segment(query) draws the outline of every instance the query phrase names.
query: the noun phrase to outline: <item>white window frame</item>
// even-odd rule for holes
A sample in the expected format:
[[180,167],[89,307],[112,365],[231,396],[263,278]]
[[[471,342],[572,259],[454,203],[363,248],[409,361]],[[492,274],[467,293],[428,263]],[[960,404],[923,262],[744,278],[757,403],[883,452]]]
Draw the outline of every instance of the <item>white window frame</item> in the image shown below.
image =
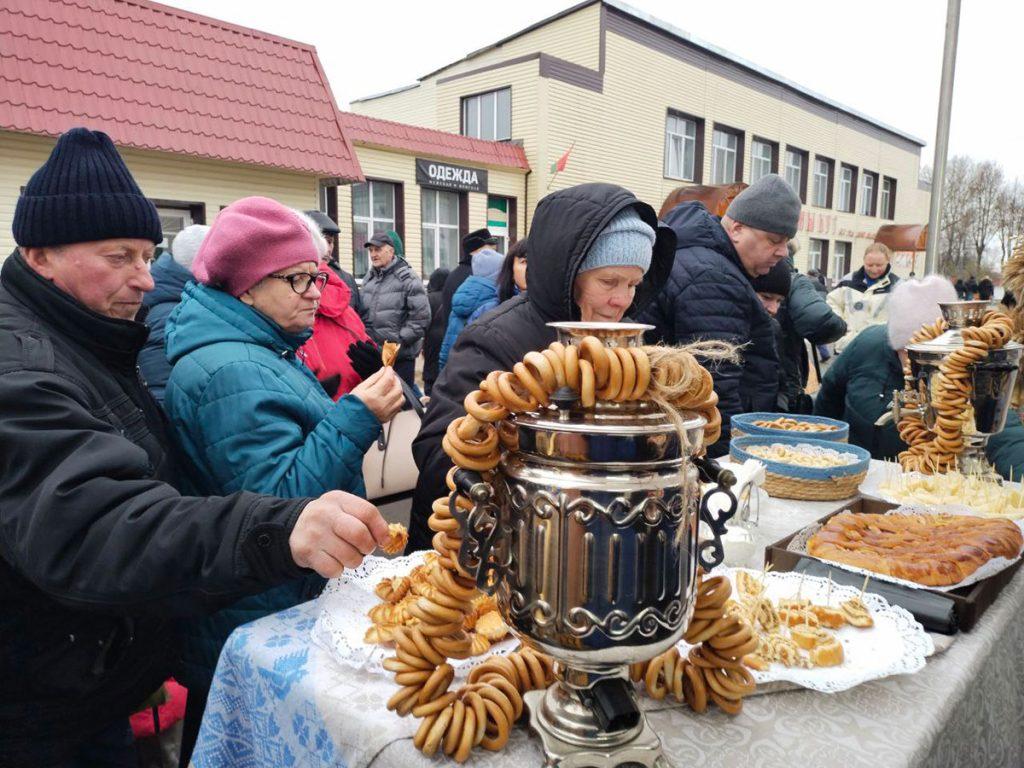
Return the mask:
[[881,218],[892,219],[891,214],[893,210],[892,199],[892,183],[893,179],[889,177],[882,177],[879,204]]
[[[666,115],[665,140],[665,176],[691,182],[696,180],[697,172],[696,164],[698,127],[696,120],[672,113]],[[688,160],[691,173],[686,173]],[[672,129],[682,127],[682,132]],[[673,164],[673,159],[679,161]]]
[[[756,138],[751,140],[751,152],[750,183],[752,184],[764,176],[771,173],[775,149],[771,143]],[[758,155],[758,149],[766,150],[767,155],[762,154]]]
[[[358,223],[367,224],[368,237],[372,237],[373,233],[379,231],[396,230],[397,195],[398,185],[393,182],[367,180],[369,181],[353,184],[351,194],[353,224]],[[353,225],[353,273],[358,276],[364,275],[369,269],[369,260],[368,251],[362,242],[356,242],[355,229]],[[385,187],[390,187],[392,215],[390,219],[382,217],[374,217],[374,196],[377,190],[381,190]],[[367,184],[368,215],[358,214],[356,210],[356,200],[355,189],[361,184]]]
[[[834,256],[832,260],[832,277],[835,282],[838,282],[850,271],[852,259],[852,242],[836,240],[833,248]],[[840,265],[840,250],[845,250],[842,256],[842,261]]]
[[820,158],[815,158],[814,163],[814,174],[813,197],[812,204],[817,207],[824,208],[828,208],[828,187],[831,182],[829,170],[830,166],[827,160]]
[[874,175],[867,172],[862,173],[861,184],[860,206],[858,211],[860,215],[869,216],[873,215],[871,209],[874,196]]
[[[511,87],[506,87],[462,98],[461,110],[462,120],[462,135],[492,141],[511,141]],[[493,135],[485,136],[482,129],[483,119],[483,107],[488,96],[493,98],[492,114]],[[507,131],[499,131],[499,105],[506,94],[508,116],[507,125]],[[470,125],[471,121],[469,113],[471,103],[476,103],[476,114],[475,125]]]
[[807,270],[816,269],[823,274],[821,262],[824,255],[827,254],[827,241],[820,238],[810,238],[808,248],[808,257]]
[[[458,264],[459,255],[458,251],[460,220],[461,215],[459,193],[445,190],[426,188],[421,188],[421,201],[420,205],[421,221],[422,252],[423,256],[422,271],[426,277],[434,270],[442,266],[453,268]],[[439,198],[434,199],[434,221],[428,221],[423,215],[424,200],[431,195],[453,195],[456,199],[456,220],[454,224],[439,222]],[[441,239],[440,234],[442,230],[453,231],[455,236],[456,250],[452,257],[452,263],[435,263],[431,265],[426,264],[427,244],[428,239],[432,241],[434,259],[440,262],[439,256],[441,247]]]
[[[728,184],[738,182],[738,158],[740,137],[737,133],[719,128],[713,128],[711,184]],[[731,179],[726,174],[730,160],[732,164]],[[720,143],[720,137],[726,138],[725,144]],[[732,146],[728,145],[731,138]]]
[[[800,196],[804,170],[803,166],[804,156],[801,152],[787,148],[786,153],[786,162],[785,173],[787,181]],[[790,177],[795,172],[796,178],[795,183]],[[792,161],[793,158],[797,161],[795,165]]]
[[853,199],[854,169],[848,166],[840,165],[839,192],[839,210],[846,212],[850,212],[853,208]]

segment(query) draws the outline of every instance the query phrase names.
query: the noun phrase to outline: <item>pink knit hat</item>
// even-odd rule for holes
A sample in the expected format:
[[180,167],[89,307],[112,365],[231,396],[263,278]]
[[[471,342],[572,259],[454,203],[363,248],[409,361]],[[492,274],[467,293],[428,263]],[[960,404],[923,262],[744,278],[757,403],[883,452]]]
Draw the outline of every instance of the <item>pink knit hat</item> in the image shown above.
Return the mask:
[[271,199],[262,197],[248,197],[234,202],[219,213],[193,262],[193,272],[198,282],[220,288],[233,296],[238,297],[268,275],[302,262],[319,262],[319,255],[310,233],[297,214],[287,207]]

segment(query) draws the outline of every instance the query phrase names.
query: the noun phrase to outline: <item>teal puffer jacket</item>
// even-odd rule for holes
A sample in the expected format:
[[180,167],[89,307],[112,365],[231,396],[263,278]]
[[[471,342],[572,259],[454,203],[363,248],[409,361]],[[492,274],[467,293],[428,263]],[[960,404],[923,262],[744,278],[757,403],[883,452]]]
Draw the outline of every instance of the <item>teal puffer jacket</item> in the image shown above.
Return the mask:
[[[379,433],[380,423],[358,398],[347,394],[335,404],[295,353],[311,333],[291,335],[247,305],[222,291],[190,282],[166,326],[166,349],[172,368],[165,395],[165,408],[190,469],[189,483],[197,494],[216,495],[245,490],[289,498],[316,496],[335,488],[364,496],[362,458]],[[236,626],[314,597],[324,583],[319,577],[310,576],[238,602],[214,616],[186,626],[185,666],[181,675],[183,684],[208,687],[223,642]]]

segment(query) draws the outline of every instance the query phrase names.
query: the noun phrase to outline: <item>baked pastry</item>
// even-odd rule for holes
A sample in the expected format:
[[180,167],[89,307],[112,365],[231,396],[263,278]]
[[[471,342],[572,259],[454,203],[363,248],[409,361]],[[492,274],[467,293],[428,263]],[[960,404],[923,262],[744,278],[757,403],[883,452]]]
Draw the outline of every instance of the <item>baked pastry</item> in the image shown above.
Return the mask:
[[946,586],[959,583],[994,557],[1016,558],[1024,545],[1024,536],[1015,524],[1006,520],[953,515],[885,515],[843,512],[833,517],[808,541],[807,550],[809,555],[929,586]]
[[381,352],[381,357],[383,365],[387,367],[392,367],[397,357],[398,352],[400,348],[400,344],[396,342],[386,341],[382,343]]

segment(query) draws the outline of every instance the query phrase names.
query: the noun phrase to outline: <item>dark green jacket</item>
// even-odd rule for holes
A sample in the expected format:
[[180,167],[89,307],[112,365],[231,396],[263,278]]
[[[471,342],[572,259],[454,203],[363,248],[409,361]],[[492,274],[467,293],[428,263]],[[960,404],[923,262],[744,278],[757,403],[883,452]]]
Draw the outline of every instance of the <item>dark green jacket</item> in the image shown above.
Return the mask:
[[815,402],[814,414],[848,421],[850,428],[849,442],[869,450],[874,459],[893,458],[907,446],[899,439],[895,424],[891,423],[881,428],[874,426],[874,422],[887,410],[893,391],[903,387],[902,368],[896,353],[889,345],[886,325],[874,325],[865,329],[852,340],[841,355],[836,358],[823,377]]
[[986,450],[987,457],[994,466],[1001,476],[1008,479],[1012,469],[1012,474],[1014,482],[1024,479],[1024,427],[1016,410],[1011,409],[1007,417],[1004,430],[990,438]]
[[846,323],[829,305],[822,294],[815,287],[817,281],[793,271],[789,293],[778,313],[777,318],[782,330],[782,343],[778,349],[784,384],[782,394],[792,409],[797,404],[806,386],[809,360],[805,340],[815,345],[832,343],[843,336],[847,329]]

